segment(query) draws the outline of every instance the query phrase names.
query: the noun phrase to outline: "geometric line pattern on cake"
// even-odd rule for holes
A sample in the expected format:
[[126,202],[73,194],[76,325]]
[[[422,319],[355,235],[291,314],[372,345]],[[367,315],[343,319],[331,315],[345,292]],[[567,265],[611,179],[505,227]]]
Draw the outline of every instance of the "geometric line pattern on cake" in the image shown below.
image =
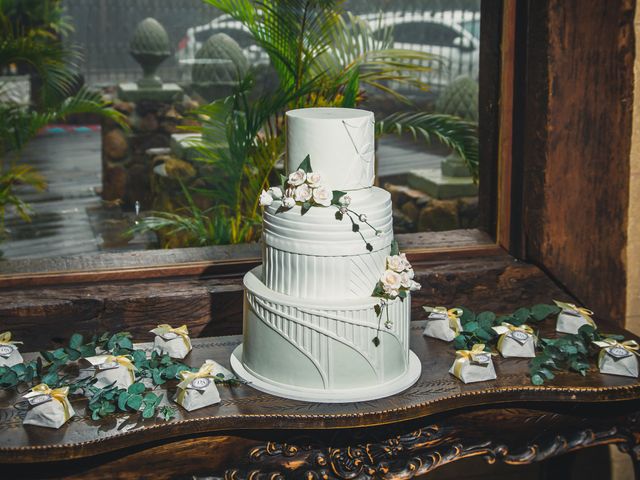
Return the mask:
[[389,249],[382,249],[365,255],[354,256],[350,257],[350,273],[349,292],[356,297],[370,296],[378,280],[384,271],[385,261],[386,257],[389,253]]
[[389,247],[371,253],[367,252],[361,255],[335,256],[325,256],[307,255],[285,251],[266,245],[264,255],[264,282],[267,287],[277,292],[294,297],[303,298],[338,298],[348,296],[355,298],[361,298],[370,296],[378,279],[384,271],[385,259],[389,252]]
[[[327,372],[331,370],[329,353],[331,341],[347,346],[354,354],[363,357],[380,383],[385,380],[383,349],[374,345],[372,340],[377,330],[377,319],[371,305],[364,305],[360,308],[330,310],[288,305],[264,298],[247,289],[247,300],[257,317],[289,342],[315,365],[327,389]],[[388,304],[390,317],[394,319],[391,328],[381,327],[385,341],[396,340],[403,350],[408,349],[409,324],[408,309],[399,299]]]

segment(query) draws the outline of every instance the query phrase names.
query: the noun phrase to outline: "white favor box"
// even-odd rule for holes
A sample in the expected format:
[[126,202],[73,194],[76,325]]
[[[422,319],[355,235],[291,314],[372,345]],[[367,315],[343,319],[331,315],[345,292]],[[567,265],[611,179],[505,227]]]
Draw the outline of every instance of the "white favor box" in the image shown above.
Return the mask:
[[557,320],[556,329],[557,332],[571,334],[577,334],[580,327],[589,323],[585,316],[577,312],[563,310],[558,316]]
[[455,370],[457,359],[452,366],[449,373],[455,376],[465,383],[479,382],[484,381],[493,380],[497,378],[491,355],[487,353],[480,353],[474,355],[475,360],[465,359],[463,361],[463,365],[458,374],[456,374]]
[[535,349],[536,341],[535,336],[524,331],[520,330],[512,331],[505,327],[499,327],[493,327],[494,331],[501,335],[497,348],[498,350],[504,358],[533,358],[536,356]]
[[154,343],[154,351],[155,351],[161,354],[166,354],[175,359],[183,359],[192,349],[191,343],[189,337],[184,337],[173,332],[169,332],[164,334],[155,336]]
[[194,379],[185,389],[178,388],[173,400],[188,411],[194,410],[215,404],[220,403],[220,396],[213,378],[202,377]]
[[12,344],[0,344],[0,366],[5,366],[10,367],[17,364],[23,363],[23,358],[19,352],[18,348]]
[[[23,421],[23,424],[33,425],[57,429],[61,427],[67,420],[76,414],[67,398],[65,398],[62,402],[48,395],[40,394],[28,398],[29,403],[33,405],[27,413]],[[65,407],[68,415],[65,414]]]
[[[435,312],[431,312],[428,317],[427,320],[423,335],[449,342],[453,340],[456,336],[455,329],[451,328],[447,314]],[[462,329],[459,318],[455,318],[460,332]]]
[[638,360],[636,355],[619,346],[604,347],[604,353],[599,356],[598,366],[601,373],[607,374],[624,376],[636,378],[638,377]]
[[126,389],[135,382],[135,373],[127,367],[116,362],[107,363],[108,355],[98,355],[100,356],[88,357],[86,359],[94,368],[94,376],[97,380],[95,386],[99,388],[104,388],[112,385],[118,388],[122,388]]

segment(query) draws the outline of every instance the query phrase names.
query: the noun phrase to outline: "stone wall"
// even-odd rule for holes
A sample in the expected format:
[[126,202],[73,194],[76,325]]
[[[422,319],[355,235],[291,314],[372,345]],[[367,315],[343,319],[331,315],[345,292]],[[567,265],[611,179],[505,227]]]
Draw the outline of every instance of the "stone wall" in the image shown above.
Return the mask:
[[386,183],[383,188],[391,193],[393,207],[394,233],[408,233],[430,231],[441,231],[474,228],[478,227],[478,197],[465,197],[447,200],[438,200],[421,191],[405,186]]
[[153,155],[148,155],[147,150],[157,148],[169,148],[171,134],[176,133],[180,125],[189,125],[192,121],[185,116],[195,105],[192,101],[186,100],[175,104],[170,104],[154,101],[124,102],[120,101],[115,103],[114,107],[125,115],[129,130],[128,132],[112,120],[106,119],[102,121],[102,161],[103,179],[102,198],[106,200],[121,203],[124,208],[133,208],[137,200],[143,209],[149,209],[152,203],[151,192],[152,161]]

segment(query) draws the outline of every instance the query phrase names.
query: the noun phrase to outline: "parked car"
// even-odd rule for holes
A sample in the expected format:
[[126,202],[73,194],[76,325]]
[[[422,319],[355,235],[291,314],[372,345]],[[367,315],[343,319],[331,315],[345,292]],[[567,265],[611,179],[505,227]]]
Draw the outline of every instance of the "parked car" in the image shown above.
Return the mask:
[[[431,87],[432,91],[437,92],[460,75],[467,75],[474,79],[478,77],[479,61],[479,40],[480,12],[456,10],[455,11],[419,12],[385,12],[359,15],[376,31],[393,27],[394,48],[408,49],[433,54],[437,59],[427,64],[433,69],[422,74],[420,79]],[[176,54],[180,64],[185,66],[185,79],[187,79],[197,51],[210,36],[216,33],[225,33],[238,42],[252,65],[257,66],[269,64],[269,58],[266,52],[255,44],[251,35],[246,27],[228,15],[221,15],[207,24],[189,28],[180,43]],[[399,87],[392,84],[393,89]]]
[[388,12],[380,14],[369,14],[360,16],[366,20],[375,32],[389,27],[393,28],[394,48],[418,51],[434,55],[438,59],[427,63],[433,69],[421,75],[421,80],[429,85],[432,91],[437,92],[462,75],[477,79],[479,70],[480,24],[480,12],[454,10],[456,11],[422,12]]

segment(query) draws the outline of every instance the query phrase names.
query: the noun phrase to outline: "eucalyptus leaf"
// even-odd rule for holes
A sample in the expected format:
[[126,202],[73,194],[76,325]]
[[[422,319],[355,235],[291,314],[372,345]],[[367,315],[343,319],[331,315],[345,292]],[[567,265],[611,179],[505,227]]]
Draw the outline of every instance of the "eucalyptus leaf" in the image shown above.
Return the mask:
[[83,343],[83,337],[82,335],[78,333],[74,333],[71,337],[69,343],[69,347],[70,347],[77,350]]
[[138,394],[135,394],[128,397],[127,402],[127,406],[132,409],[136,411],[138,411],[140,408],[142,404],[143,399],[142,395]]

